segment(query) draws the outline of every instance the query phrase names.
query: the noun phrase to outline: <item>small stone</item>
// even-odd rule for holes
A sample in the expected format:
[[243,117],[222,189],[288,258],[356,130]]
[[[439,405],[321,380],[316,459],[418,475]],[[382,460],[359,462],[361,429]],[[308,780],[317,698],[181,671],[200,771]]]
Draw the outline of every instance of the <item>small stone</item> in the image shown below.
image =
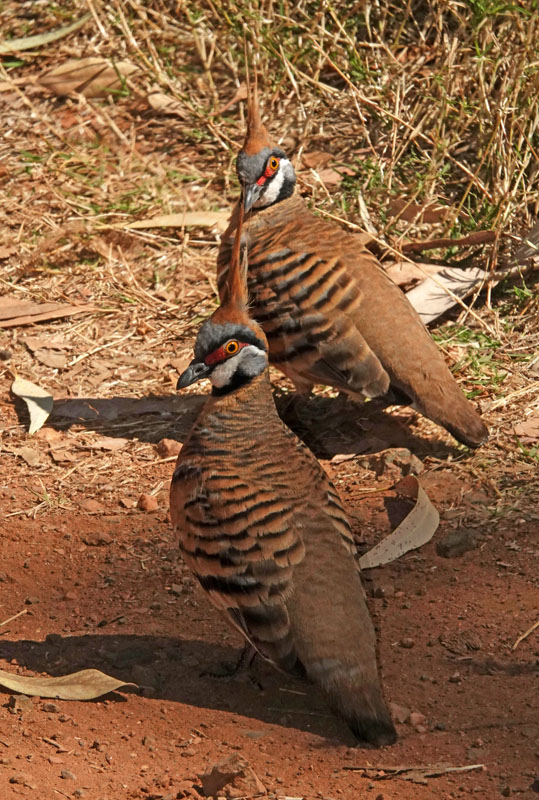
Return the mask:
[[459,672],[456,672],[448,678],[449,682],[454,683],[460,683],[461,681],[461,677]]
[[539,778],[535,778],[533,782],[530,787],[530,789],[536,793],[539,793]]
[[59,709],[57,705],[53,703],[48,702],[43,704],[42,710],[45,712],[50,713],[58,713]]
[[76,777],[71,771],[67,770],[62,770],[59,777],[65,780],[76,780]]
[[400,646],[405,649],[411,649],[415,646],[415,642],[412,638],[406,637],[400,641]]
[[410,723],[413,727],[417,727],[419,725],[423,726],[427,722],[426,717],[422,714],[418,712],[412,712],[410,715]]
[[427,727],[423,725],[418,725],[414,726],[414,728],[417,733],[423,734],[427,732]]
[[157,499],[153,496],[148,494],[141,494],[138,500],[137,505],[138,509],[143,511],[150,512],[156,511],[159,508]]
[[34,710],[34,706],[31,698],[25,695],[21,695],[17,696],[12,695],[9,699],[7,705],[8,709],[13,713],[19,713],[23,714]]
[[434,724],[434,729],[438,731],[445,731],[446,729],[446,724],[442,722],[438,722]]
[[104,506],[95,499],[90,498],[80,501],[79,505],[81,509],[89,513],[101,513],[105,511]]
[[393,702],[389,702],[389,707],[392,717],[399,723],[403,724],[407,722],[410,718],[410,710],[403,706]]
[[172,439],[164,438],[156,445],[156,450],[158,454],[161,458],[169,458],[175,456],[179,454],[182,448],[182,443]]
[[173,583],[170,587],[170,593],[176,596],[180,596],[182,594],[183,590],[184,587],[181,585]]
[[14,784],[16,784],[26,786],[28,780],[27,776],[22,773],[19,773],[12,775],[9,780],[9,783]]
[[5,361],[7,361],[11,359],[12,355],[11,351],[10,351],[6,349],[0,349],[0,360]]
[[501,795],[505,797],[510,797],[512,793],[511,789],[508,785],[501,790]]
[[83,537],[83,541],[86,545],[91,546],[99,546],[108,545],[112,543],[112,539],[111,535],[104,531],[90,533]]
[[25,599],[25,604],[28,605],[39,604],[40,600],[40,599],[34,596],[30,596]]
[[246,759],[238,753],[231,756],[214,765],[206,772],[200,776],[204,796],[221,796],[221,789],[227,788],[227,797],[233,797],[267,795],[266,789]]
[[394,585],[388,582],[382,582],[380,583],[374,583],[372,591],[372,596],[376,598],[382,598],[393,597],[395,594],[395,589]]
[[451,531],[436,543],[436,551],[439,556],[446,558],[453,558],[462,556],[466,552],[477,548],[477,540],[473,531],[465,529],[459,529],[461,530]]
[[7,573],[3,572],[0,572],[0,582],[7,582],[8,578]]
[[78,788],[73,791],[73,796],[79,798],[84,796],[85,795],[85,791],[81,788]]

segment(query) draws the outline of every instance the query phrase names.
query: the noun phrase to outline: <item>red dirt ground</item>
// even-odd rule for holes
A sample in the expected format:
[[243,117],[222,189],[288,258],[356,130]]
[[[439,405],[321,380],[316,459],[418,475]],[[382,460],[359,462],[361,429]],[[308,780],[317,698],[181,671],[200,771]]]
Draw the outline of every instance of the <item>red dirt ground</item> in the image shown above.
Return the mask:
[[[116,799],[200,797],[198,776],[224,757],[239,751],[250,763],[272,797],[392,800],[465,797],[538,796],[537,635],[532,633],[512,653],[511,644],[537,619],[537,523],[530,516],[482,524],[482,509],[490,500],[483,490],[468,484],[441,462],[421,475],[421,481],[443,516],[432,543],[364,576],[379,635],[382,670],[387,699],[427,718],[423,721],[398,725],[399,740],[396,746],[379,751],[357,747],[347,728],[332,716],[314,689],[258,664],[257,673],[263,690],[246,681],[209,677],[203,672],[238,657],[240,638],[223,624],[179,559],[168,517],[166,483],[172,473],[172,462],[152,466],[152,479],[165,481],[154,513],[124,507],[109,494],[95,512],[54,509],[33,519],[18,514],[5,519],[0,548],[0,622],[24,610],[24,614],[0,628],[0,668],[21,673],[59,675],[91,666],[141,686],[140,691],[120,691],[92,703],[36,699],[13,703],[8,692],[0,693],[0,797]],[[387,516],[400,511],[385,493],[365,495],[356,460],[335,465],[323,462],[339,484],[363,550],[391,528]],[[428,778],[423,785],[384,775],[382,767],[427,765],[442,762],[455,766],[482,764],[480,770]],[[477,547],[458,558],[441,558],[434,547],[456,525],[475,531]],[[0,496],[4,508],[18,509],[30,504],[32,477],[18,479],[16,489],[4,458]],[[367,775],[351,768],[363,766],[380,770]],[[141,491],[148,477],[147,468],[139,471]]]

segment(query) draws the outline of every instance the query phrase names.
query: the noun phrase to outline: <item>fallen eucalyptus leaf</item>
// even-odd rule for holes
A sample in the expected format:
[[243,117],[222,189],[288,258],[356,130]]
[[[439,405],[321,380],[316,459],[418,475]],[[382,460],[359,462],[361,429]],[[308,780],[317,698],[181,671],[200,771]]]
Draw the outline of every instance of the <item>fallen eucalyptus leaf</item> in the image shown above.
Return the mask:
[[32,434],[39,430],[43,425],[52,411],[54,402],[53,398],[47,391],[33,383],[22,378],[16,377],[11,387],[12,393],[24,400],[27,406],[30,417],[30,423],[28,433]]
[[90,58],[69,60],[62,65],[46,73],[39,78],[39,83],[58,95],[68,95],[75,92],[82,94],[88,98],[97,97],[121,89],[124,77],[125,78],[139,68],[127,61],[111,62],[102,58],[88,57]]
[[395,560],[410,550],[420,547],[431,539],[439,524],[439,515],[415,476],[408,475],[396,484],[395,488],[404,494],[415,499],[416,503],[413,508],[392,533],[388,535],[359,559],[360,569],[369,569]]
[[35,48],[48,44],[66,36],[82,27],[91,15],[86,13],[82,18],[68,26],[45,33],[32,36],[7,40],[0,42],[0,54],[12,53]]
[[41,462],[41,457],[40,452],[30,447],[25,446],[18,448],[14,449],[12,452],[24,460],[28,466],[36,466]]
[[136,684],[114,678],[96,669],[88,669],[58,677],[30,677],[15,675],[0,669],[0,685],[6,688],[25,695],[70,700],[91,700],[126,686],[137,688]]
[[405,294],[406,296],[419,315],[422,321],[426,324],[436,319],[457,303],[456,297],[463,299],[472,293],[474,289],[489,277],[489,273],[479,268],[473,267],[467,269],[451,268],[443,269],[434,276],[426,278],[418,285]]
[[201,211],[199,212],[184,212],[173,214],[157,216],[149,219],[135,221],[124,227],[131,229],[139,229],[159,227],[183,227],[187,226],[210,227],[214,227],[223,232],[227,227],[230,215],[229,212],[207,212]]

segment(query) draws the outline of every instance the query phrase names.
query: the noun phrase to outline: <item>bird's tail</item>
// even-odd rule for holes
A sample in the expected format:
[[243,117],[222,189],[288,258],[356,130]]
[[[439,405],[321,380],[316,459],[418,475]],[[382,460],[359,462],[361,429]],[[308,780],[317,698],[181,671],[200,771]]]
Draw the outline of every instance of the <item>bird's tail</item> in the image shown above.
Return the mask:
[[394,743],[397,739],[395,728],[383,697],[377,675],[366,677],[360,665],[347,663],[331,658],[309,663],[305,668],[310,679],[322,689],[330,705],[346,722],[356,737],[361,741],[367,742],[377,747]]

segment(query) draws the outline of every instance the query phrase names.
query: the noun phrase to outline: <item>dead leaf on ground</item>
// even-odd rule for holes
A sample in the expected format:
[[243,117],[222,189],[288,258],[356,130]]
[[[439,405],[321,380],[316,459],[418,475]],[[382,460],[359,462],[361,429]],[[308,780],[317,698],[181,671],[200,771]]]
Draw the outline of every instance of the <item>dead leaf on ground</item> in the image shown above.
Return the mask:
[[132,687],[137,688],[136,684],[114,678],[96,669],[88,669],[58,677],[29,677],[12,674],[0,669],[0,685],[8,689],[25,695],[70,700],[91,700],[116,690],[121,687]]
[[30,423],[28,433],[33,434],[41,428],[52,411],[54,402],[53,397],[45,390],[41,387],[27,380],[17,377],[11,386],[12,393],[21,398],[26,403],[30,417]]
[[101,437],[94,442],[89,446],[93,449],[101,449],[111,451],[116,451],[121,449],[125,447],[129,442],[129,440],[125,438],[105,437]]
[[30,301],[22,301],[9,296],[0,296],[0,328],[16,327],[54,319],[72,316],[97,310],[95,306],[87,304],[79,305],[69,305],[58,303],[34,303]]
[[522,421],[514,425],[514,431],[517,437],[524,443],[530,443],[539,440],[539,412],[531,415]]
[[423,281],[429,275],[435,274],[444,268],[439,265],[428,264],[424,263],[415,263],[408,261],[401,261],[385,266],[385,271],[397,286],[408,286],[413,283]]
[[48,367],[55,369],[64,369],[67,364],[66,356],[62,353],[47,349],[42,349],[34,351],[34,356],[39,362]]
[[317,171],[318,176],[323,184],[329,189],[331,188],[335,188],[340,185],[343,175],[335,170],[331,168],[326,168]]
[[395,560],[410,550],[420,547],[431,539],[439,524],[439,515],[415,476],[408,475],[395,485],[395,489],[406,496],[416,500],[414,507],[392,533],[388,535],[359,559],[360,569],[369,569]]
[[20,457],[25,461],[27,465],[32,467],[36,466],[40,463],[41,459],[41,454],[36,450],[27,446],[22,447],[13,449],[11,452]]
[[311,169],[317,169],[326,165],[334,159],[334,155],[325,151],[316,150],[306,153],[304,153],[302,157],[302,163],[307,167]]
[[149,106],[154,110],[162,113],[175,115],[182,119],[186,119],[187,115],[186,110],[179,101],[175,98],[158,91],[155,91],[148,94],[147,99]]
[[42,349],[63,350],[70,349],[70,345],[66,343],[63,339],[54,337],[26,336],[22,340],[31,352]]
[[0,43],[0,54],[12,53],[35,48],[54,42],[66,36],[82,27],[90,18],[92,14],[86,14],[80,19],[68,26],[44,33],[32,36],[6,40]]
[[212,212],[202,211],[196,212],[184,212],[166,215],[160,215],[152,218],[141,220],[137,220],[122,227],[130,229],[139,229],[159,227],[185,227],[189,226],[202,227],[215,227],[218,231],[222,231],[226,230],[230,216],[228,211],[223,212],[221,211]]
[[451,210],[449,206],[442,206],[436,203],[428,203],[424,204],[410,203],[402,199],[395,199],[388,204],[388,214],[392,216],[398,216],[401,221],[430,224],[435,224],[443,222]]
[[80,455],[71,450],[67,449],[64,447],[51,447],[49,451],[51,457],[55,463],[66,463],[75,461],[80,460]]
[[125,78],[139,69],[137,66],[127,61],[112,62],[102,58],[89,57],[84,59],[75,59],[69,60],[62,65],[46,73],[39,78],[39,83],[56,94],[61,96],[76,93],[82,94],[88,98],[102,96],[121,89]]
[[0,246],[0,261],[8,258],[15,253],[16,253],[18,248],[15,246],[7,246],[3,245],[5,246]]
[[433,276],[427,278],[408,292],[406,296],[419,315],[422,321],[427,324],[435,320],[459,302],[455,298],[463,299],[473,292],[477,287],[489,277],[489,273],[479,268],[472,267],[467,269],[453,268],[445,268]]
[[216,112],[214,116],[220,116],[239,101],[247,99],[247,88],[246,83],[241,83],[234,95],[232,99],[225,104]]

